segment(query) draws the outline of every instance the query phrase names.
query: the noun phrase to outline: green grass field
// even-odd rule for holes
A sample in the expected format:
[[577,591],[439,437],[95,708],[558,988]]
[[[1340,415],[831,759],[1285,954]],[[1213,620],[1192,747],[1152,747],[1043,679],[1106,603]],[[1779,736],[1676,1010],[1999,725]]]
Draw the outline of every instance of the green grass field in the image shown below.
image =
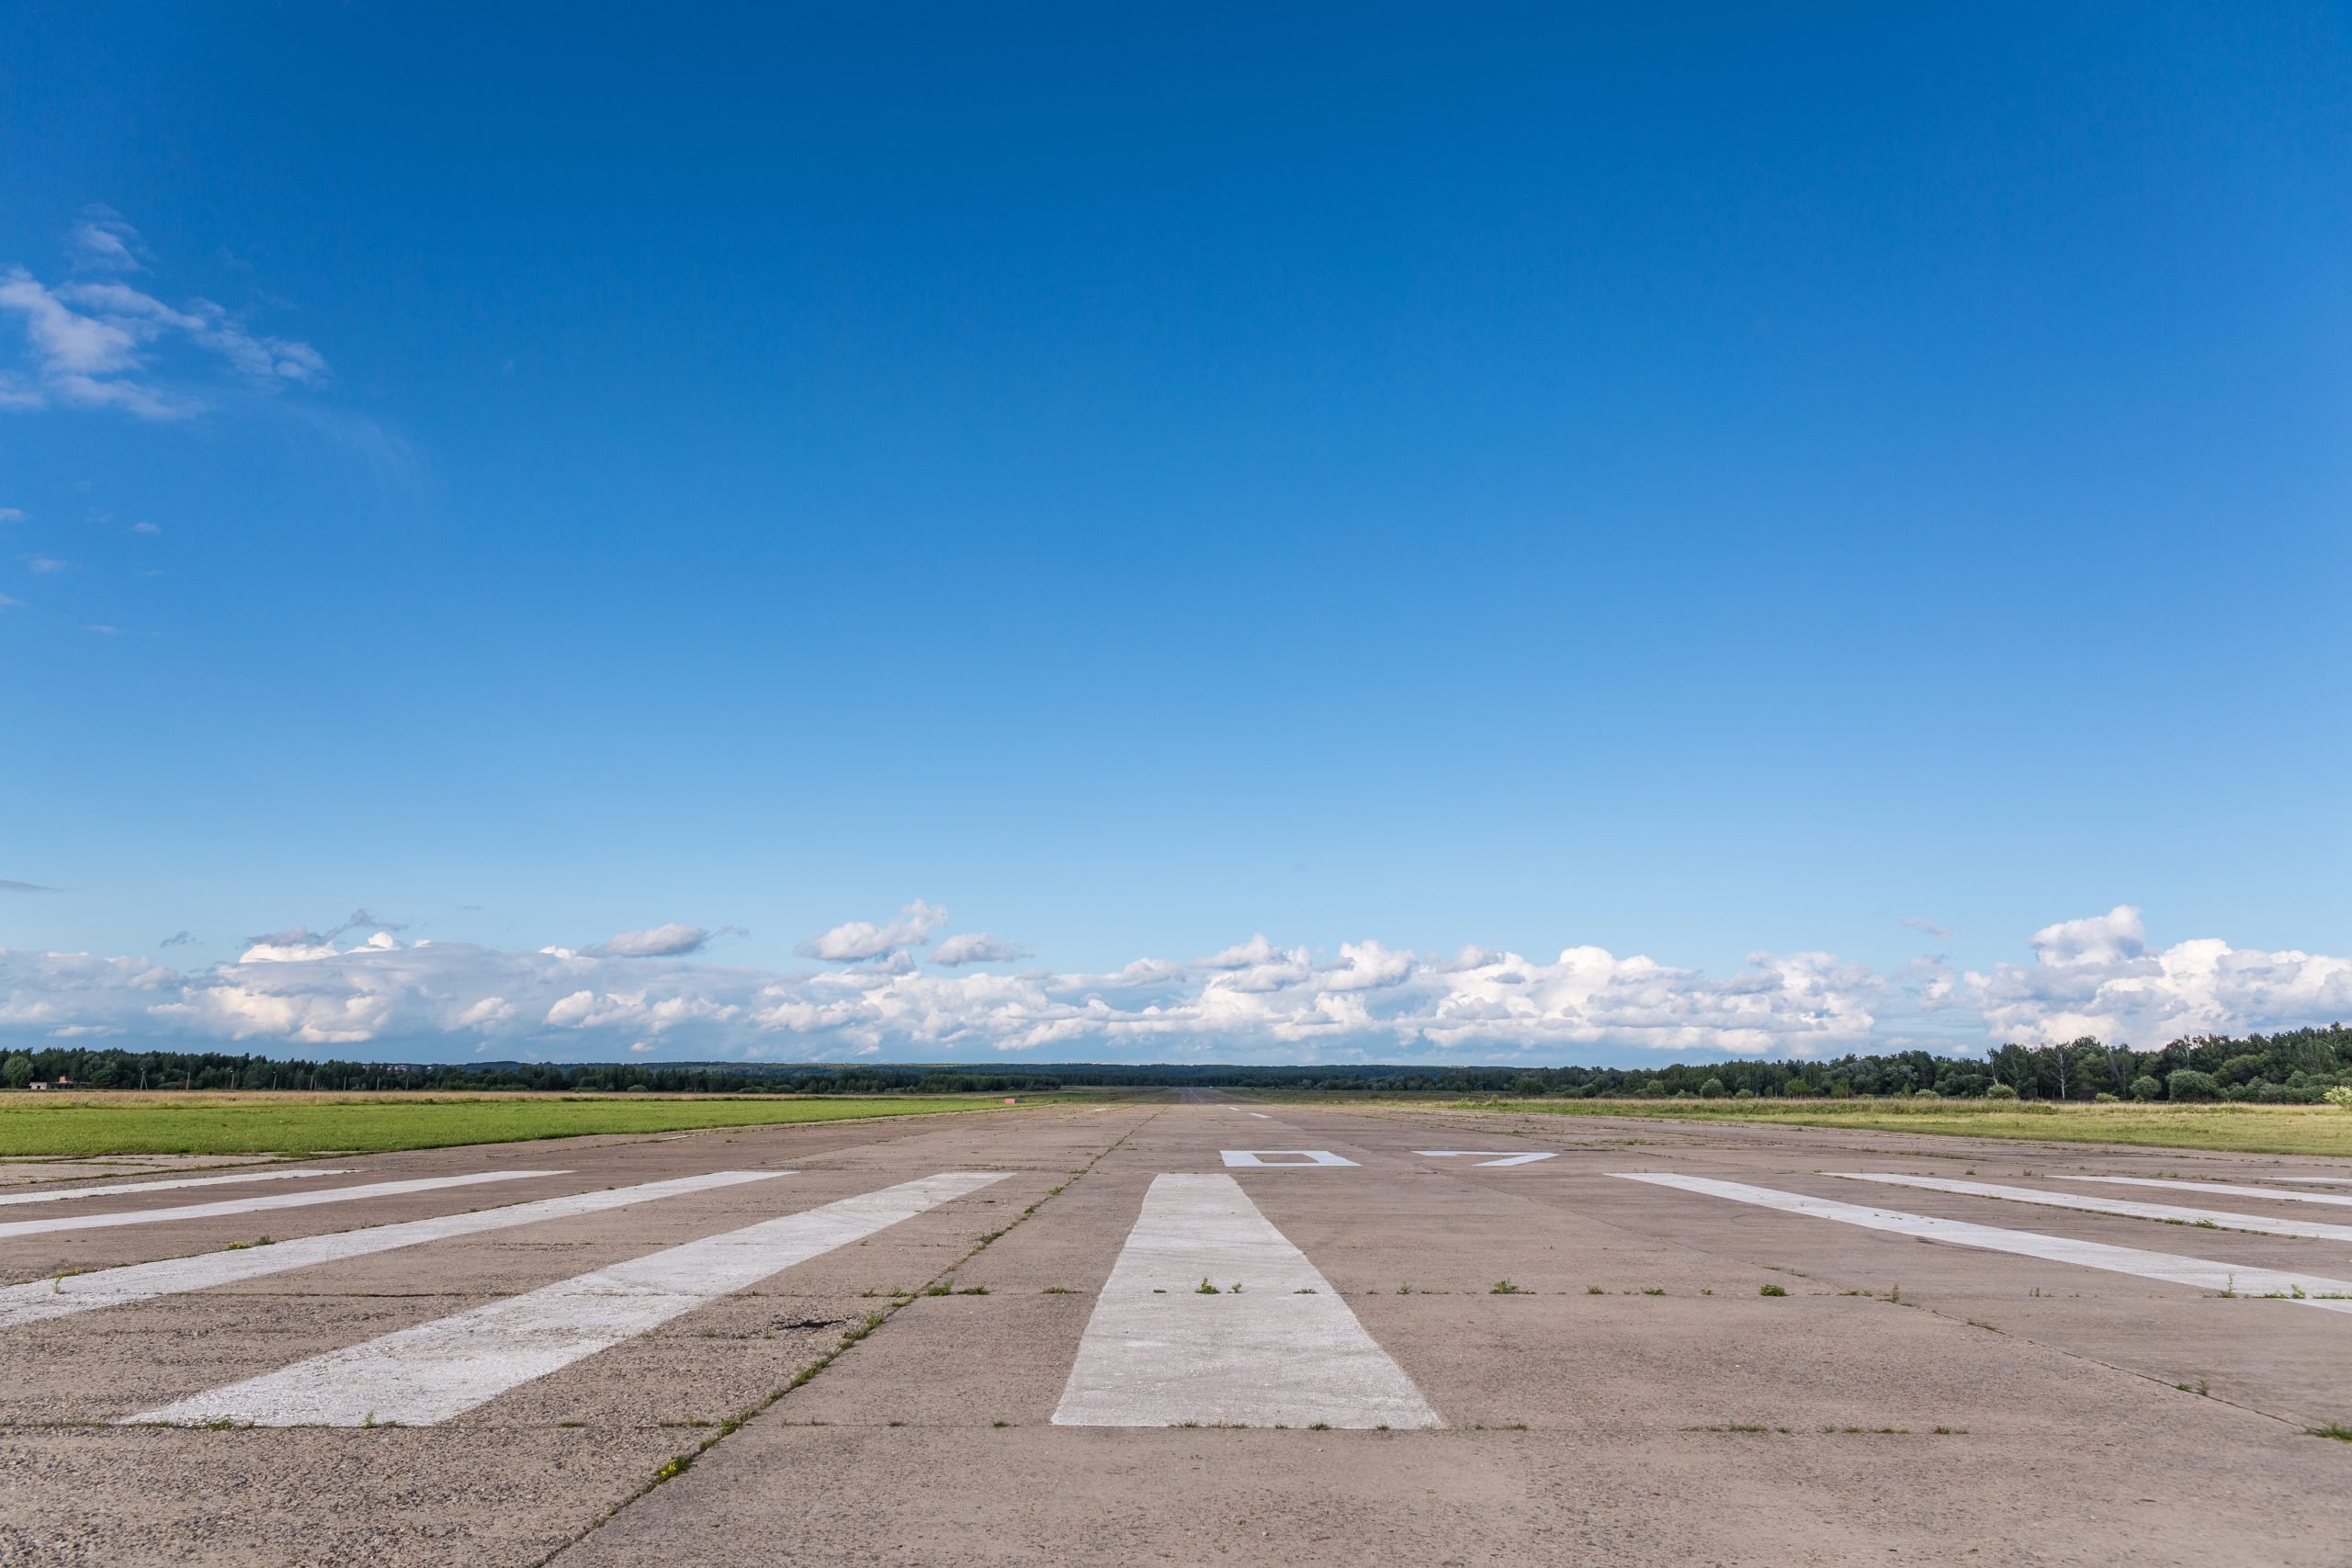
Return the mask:
[[1499,1109],[1559,1116],[1600,1116],[1788,1124],[2018,1140],[2050,1140],[2238,1152],[2352,1156],[2352,1112],[2331,1107],[2233,1104],[2056,1104],[2028,1102],[1858,1099],[1844,1100],[1661,1101],[1637,1099],[1448,1100],[1456,1109]]
[[0,1094],[0,1158],[138,1154],[211,1154],[375,1152],[604,1134],[635,1134],[1002,1109],[1001,1097],[713,1097],[243,1093],[221,1091],[187,1094]]

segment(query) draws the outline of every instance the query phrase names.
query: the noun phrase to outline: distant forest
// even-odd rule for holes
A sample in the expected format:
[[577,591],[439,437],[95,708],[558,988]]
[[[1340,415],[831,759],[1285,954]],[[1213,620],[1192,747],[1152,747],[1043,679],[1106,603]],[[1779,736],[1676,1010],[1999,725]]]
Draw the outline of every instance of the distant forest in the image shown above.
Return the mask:
[[2352,1031],[2340,1023],[2265,1036],[2189,1038],[2144,1053],[2085,1038],[2064,1045],[2005,1044],[1983,1059],[1946,1057],[1917,1051],[1815,1061],[1725,1061],[1645,1068],[1448,1066],[1412,1065],[1304,1066],[1039,1064],[996,1071],[950,1065],[839,1065],[721,1063],[550,1065],[503,1062],[449,1065],[285,1060],[242,1055],[66,1048],[19,1051],[0,1061],[0,1083],[14,1090],[63,1080],[77,1089],[514,1090],[774,1093],[1035,1092],[1064,1088],[1215,1087],[1227,1089],[1567,1097],[1837,1098],[1891,1095],[2070,1100],[2318,1102],[2329,1088],[2352,1085]]

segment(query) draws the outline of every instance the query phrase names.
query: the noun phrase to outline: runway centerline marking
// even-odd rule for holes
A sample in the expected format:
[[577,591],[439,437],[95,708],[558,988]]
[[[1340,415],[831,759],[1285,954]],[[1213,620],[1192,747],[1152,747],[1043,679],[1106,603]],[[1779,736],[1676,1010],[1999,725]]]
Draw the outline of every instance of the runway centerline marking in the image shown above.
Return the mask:
[[85,1198],[281,1179],[292,1179],[354,1173],[351,1168],[259,1171],[220,1176],[142,1181],[99,1187],[85,1187],[64,1190],[44,1190],[0,1195],[0,1206],[28,1204]]
[[2215,1227],[2262,1234],[2352,1242],[2352,1226],[2272,1218],[2232,1212],[2098,1198],[1996,1184],[1895,1174],[1825,1172],[1838,1178],[2100,1213],[2169,1222],[2210,1224]]
[[[1358,1168],[1358,1163],[1330,1151],[1305,1149],[1267,1149],[1236,1150],[1221,1150],[1222,1162],[1227,1168]],[[1266,1156],[1293,1156],[1301,1157],[1286,1159],[1267,1159]]]
[[63,1276],[0,1289],[0,1329],[86,1311],[190,1292],[431,1242],[624,1207],[645,1201],[794,1174],[788,1171],[721,1171],[628,1187],[554,1198],[471,1213],[390,1224],[276,1243],[270,1247],[227,1250]]
[[2339,1312],[2352,1312],[2352,1281],[2264,1269],[1870,1207],[1735,1182],[1659,1172],[1618,1172],[1619,1178],[1891,1233],[2085,1267],[2239,1295],[2287,1295],[2306,1305]]
[[1161,1427],[1194,1422],[1304,1427],[1317,1422],[1350,1428],[1435,1427],[1442,1424],[1406,1373],[1364,1329],[1340,1293],[1253,1204],[1236,1179],[1223,1175],[1164,1174],[1155,1178],[1087,1325],[1053,1423],[1061,1426]]
[[776,1273],[1006,1179],[1005,1172],[951,1172],[902,1183],[678,1246],[415,1326],[145,1412],[117,1423],[203,1424],[221,1420],[266,1426],[434,1425]]
[[[1415,1153],[1426,1157],[1448,1158],[1456,1157],[1478,1157],[1480,1168],[1500,1168],[1522,1166],[1557,1157],[1555,1151],[1519,1152],[1498,1150],[1419,1150]],[[1490,1158],[1481,1157],[1488,1156],[1502,1156]]]
[[[2055,1179],[2138,1186],[2291,1201],[2352,1207],[2352,1195],[2289,1191],[2256,1186],[2159,1179],[2088,1176],[2052,1177]],[[2320,1178],[2278,1178],[2281,1180],[2333,1181],[2339,1179]]]
[[106,1228],[236,1215],[454,1189],[467,1186],[567,1175],[563,1170],[517,1170],[394,1180],[349,1187],[100,1214],[88,1214],[0,1223],[0,1238],[85,1229]]

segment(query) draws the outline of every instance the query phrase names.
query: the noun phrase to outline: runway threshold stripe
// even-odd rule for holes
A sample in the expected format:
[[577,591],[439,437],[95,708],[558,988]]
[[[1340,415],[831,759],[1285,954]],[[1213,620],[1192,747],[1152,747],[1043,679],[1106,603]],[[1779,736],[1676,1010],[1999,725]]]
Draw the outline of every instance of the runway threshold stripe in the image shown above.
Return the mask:
[[0,1238],[77,1230],[105,1228],[230,1216],[459,1188],[463,1187],[568,1174],[560,1170],[516,1170],[385,1181],[325,1190],[313,1190],[153,1209],[0,1223]]
[[[2100,1176],[2064,1176],[2052,1179],[2158,1188],[2222,1195],[2352,1207],[2352,1195],[2282,1190],[2257,1186],[2160,1179]],[[2280,1177],[2279,1180],[2336,1181],[2343,1179]]]
[[771,1179],[791,1172],[724,1171],[555,1198],[466,1213],[390,1224],[239,1249],[113,1268],[0,1289],[0,1329],[92,1310],[223,1285],[319,1265],[432,1242],[615,1209],[668,1197]]
[[2352,1226],[2273,1218],[2233,1212],[2107,1199],[1972,1181],[1886,1173],[1824,1172],[1843,1179],[2068,1209],[2082,1212],[2211,1226],[2260,1234],[2352,1242]]
[[1085,1330],[1053,1424],[1125,1427],[1203,1424],[1418,1427],[1442,1425],[1407,1374],[1366,1332],[1338,1292],[1259,1211],[1233,1177],[1166,1173],[1155,1179]]
[[900,1184],[683,1245],[305,1360],[278,1371],[126,1418],[122,1423],[202,1424],[223,1420],[266,1426],[434,1425],[782,1270],[1006,1179],[1004,1173],[951,1172]]
[[259,1171],[220,1176],[143,1181],[62,1190],[44,1190],[32,1192],[0,1195],[0,1206],[29,1204],[75,1199],[282,1179],[292,1179],[353,1173],[349,1168]]
[[2352,1280],[2268,1269],[1881,1209],[1717,1179],[1653,1172],[1622,1172],[1619,1178],[1885,1232],[2069,1264],[2240,1295],[2295,1295],[2303,1304],[2338,1312],[2352,1312]]

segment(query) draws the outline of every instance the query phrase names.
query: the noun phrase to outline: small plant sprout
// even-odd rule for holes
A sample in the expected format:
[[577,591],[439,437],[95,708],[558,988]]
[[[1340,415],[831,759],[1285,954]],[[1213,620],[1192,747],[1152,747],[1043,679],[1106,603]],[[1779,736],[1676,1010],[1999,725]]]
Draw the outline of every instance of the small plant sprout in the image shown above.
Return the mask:
[[1507,1277],[1497,1281],[1490,1289],[1489,1293],[1500,1295],[1525,1293],[1513,1280]]
[[1765,1284],[1758,1289],[1758,1295],[1764,1297],[1785,1297],[1788,1293],[1784,1288],[1776,1284]]
[[1213,1285],[1204,1276],[1194,1289],[1194,1293],[1208,1294],[1216,1294],[1222,1293],[1219,1288]]

